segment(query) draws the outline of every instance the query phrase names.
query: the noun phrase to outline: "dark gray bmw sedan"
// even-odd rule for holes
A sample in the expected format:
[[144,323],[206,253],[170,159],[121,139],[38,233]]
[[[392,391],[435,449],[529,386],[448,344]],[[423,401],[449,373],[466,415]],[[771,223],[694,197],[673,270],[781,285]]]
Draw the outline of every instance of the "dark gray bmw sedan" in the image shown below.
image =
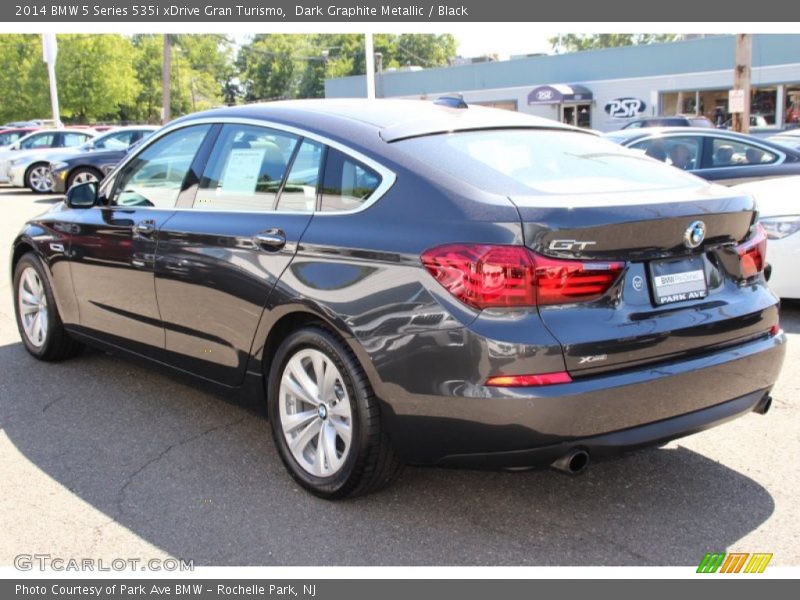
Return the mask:
[[100,182],[72,186],[64,202],[26,225],[14,243],[11,267],[19,331],[27,351],[44,361],[72,357],[84,344],[141,356],[217,384],[264,396],[277,448],[290,474],[310,491],[328,499],[374,491],[389,482],[403,463],[500,468],[548,465],[566,473],[580,473],[590,461],[690,434],[749,412],[766,413],[784,355],[785,339],[778,322],[778,301],[766,285],[766,237],[755,221],[754,201],[580,130],[521,114],[477,107],[450,107],[422,101],[290,101],[215,110],[180,118],[156,133]]

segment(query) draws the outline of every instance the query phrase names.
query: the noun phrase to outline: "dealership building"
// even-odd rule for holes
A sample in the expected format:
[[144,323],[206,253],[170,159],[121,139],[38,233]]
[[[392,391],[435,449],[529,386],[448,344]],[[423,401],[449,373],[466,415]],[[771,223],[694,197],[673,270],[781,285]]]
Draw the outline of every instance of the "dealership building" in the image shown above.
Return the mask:
[[[638,116],[686,114],[703,114],[716,124],[728,119],[728,93],[733,83],[735,40],[733,35],[717,35],[672,42],[551,55],[526,56],[504,61],[480,62],[440,68],[420,69],[416,68],[382,72],[376,76],[376,96],[381,97],[420,98],[431,99],[453,93],[461,94],[466,102],[528,113],[603,131],[615,130]],[[758,118],[758,124],[782,125],[800,125],[800,34],[759,34],[752,37],[751,114]],[[366,96],[365,75],[325,80],[325,93],[328,98]]]

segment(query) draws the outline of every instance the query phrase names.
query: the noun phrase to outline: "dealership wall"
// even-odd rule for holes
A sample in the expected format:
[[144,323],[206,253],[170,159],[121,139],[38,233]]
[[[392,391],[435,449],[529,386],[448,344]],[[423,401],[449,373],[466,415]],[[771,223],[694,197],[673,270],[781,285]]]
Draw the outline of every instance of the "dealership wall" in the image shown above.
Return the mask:
[[[385,97],[432,98],[452,92],[462,93],[467,103],[516,102],[516,110],[554,119],[559,119],[558,105],[528,105],[528,94],[538,85],[579,84],[592,90],[591,127],[603,131],[617,129],[627,120],[612,117],[603,109],[610,100],[623,97],[638,98],[646,104],[643,115],[658,114],[661,94],[686,90],[726,89],[732,87],[735,43],[734,36],[713,36],[671,43],[609,49],[406,72],[383,73],[376,83],[377,95]],[[800,35],[776,34],[754,35],[752,63],[752,87],[794,82],[800,84]],[[365,95],[365,76],[325,80],[326,97],[357,97]]]

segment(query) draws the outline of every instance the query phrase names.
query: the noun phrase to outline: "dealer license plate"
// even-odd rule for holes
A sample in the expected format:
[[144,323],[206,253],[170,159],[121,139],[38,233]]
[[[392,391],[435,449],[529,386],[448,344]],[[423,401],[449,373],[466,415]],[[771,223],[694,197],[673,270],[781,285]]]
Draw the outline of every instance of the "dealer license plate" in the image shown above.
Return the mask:
[[657,305],[701,299],[707,296],[708,292],[702,256],[676,260],[655,261],[650,264],[651,280],[654,299]]

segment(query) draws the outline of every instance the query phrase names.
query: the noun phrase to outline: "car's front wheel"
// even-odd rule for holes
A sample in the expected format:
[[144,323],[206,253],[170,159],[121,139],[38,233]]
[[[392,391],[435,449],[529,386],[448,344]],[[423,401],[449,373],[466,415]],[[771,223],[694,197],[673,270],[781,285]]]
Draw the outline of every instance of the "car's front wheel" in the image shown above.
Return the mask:
[[98,170],[87,167],[80,167],[82,168],[75,169],[69,176],[67,184],[67,189],[75,185],[91,182],[97,182],[102,180],[103,176]]
[[273,359],[268,382],[268,407],[273,435],[281,458],[295,480],[314,494],[329,499],[343,498],[375,491],[390,482],[399,470],[400,464],[391,449],[387,435],[382,429],[378,405],[366,376],[351,349],[330,331],[322,327],[312,326],[293,332],[279,347]]
[[33,191],[37,193],[48,193],[52,191],[53,183],[49,168],[47,163],[38,163],[29,167],[25,175],[25,186]]
[[81,344],[69,337],[63,326],[52,291],[42,263],[34,253],[30,252],[20,258],[15,267],[13,281],[16,318],[20,334],[24,345],[28,352],[40,360],[51,361],[60,360],[74,355],[81,350]]

